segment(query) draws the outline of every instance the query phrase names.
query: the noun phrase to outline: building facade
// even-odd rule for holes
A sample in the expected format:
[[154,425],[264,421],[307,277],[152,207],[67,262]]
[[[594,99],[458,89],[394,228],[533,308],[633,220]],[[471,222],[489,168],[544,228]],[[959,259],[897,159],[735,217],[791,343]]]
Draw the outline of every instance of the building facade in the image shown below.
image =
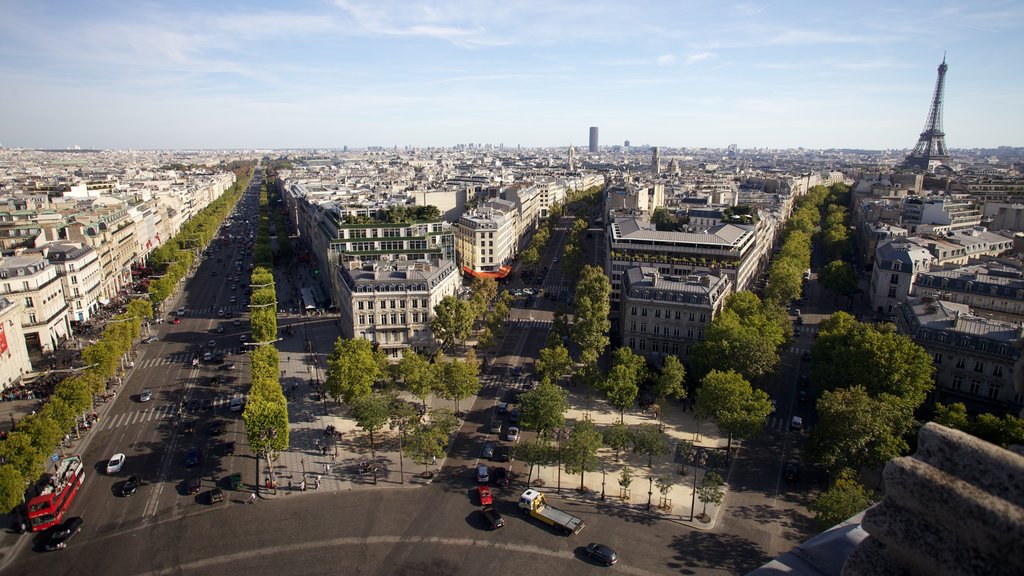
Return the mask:
[[25,254],[0,259],[0,288],[4,297],[21,303],[21,324],[26,346],[30,353],[50,353],[71,336],[67,304],[57,267],[52,265],[40,254]]
[[48,245],[42,249],[42,253],[57,270],[62,283],[62,288],[69,307],[70,322],[87,322],[99,307],[99,300],[102,296],[101,290],[102,282],[102,270],[97,252],[92,248],[80,243],[61,243]]
[[620,329],[622,344],[659,366],[667,355],[675,355],[685,360],[693,346],[704,339],[706,328],[722,309],[731,290],[731,283],[726,275],[706,273],[682,277],[663,275],[654,267],[638,266],[627,269],[623,275],[622,308],[620,318]]
[[457,261],[461,270],[467,273],[482,272],[497,273],[518,254],[517,211],[513,204],[504,200],[493,200],[485,203],[480,209],[465,212],[454,226],[454,232]]

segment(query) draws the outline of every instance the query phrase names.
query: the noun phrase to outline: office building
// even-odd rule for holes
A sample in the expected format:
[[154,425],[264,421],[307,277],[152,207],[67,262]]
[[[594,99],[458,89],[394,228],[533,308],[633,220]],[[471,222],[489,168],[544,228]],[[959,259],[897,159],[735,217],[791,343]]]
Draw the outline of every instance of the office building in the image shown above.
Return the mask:
[[597,153],[599,149],[599,140],[598,127],[590,127],[589,132],[589,153]]

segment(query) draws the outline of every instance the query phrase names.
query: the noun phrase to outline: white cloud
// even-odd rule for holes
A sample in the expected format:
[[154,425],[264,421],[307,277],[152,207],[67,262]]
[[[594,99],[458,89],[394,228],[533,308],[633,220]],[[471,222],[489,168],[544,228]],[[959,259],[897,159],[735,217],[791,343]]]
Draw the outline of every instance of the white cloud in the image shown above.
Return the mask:
[[675,56],[671,54],[666,54],[657,57],[656,61],[659,66],[665,66],[673,64],[675,61]]
[[689,55],[686,59],[686,64],[689,65],[714,58],[717,54],[713,52],[705,51],[704,52],[700,52]]

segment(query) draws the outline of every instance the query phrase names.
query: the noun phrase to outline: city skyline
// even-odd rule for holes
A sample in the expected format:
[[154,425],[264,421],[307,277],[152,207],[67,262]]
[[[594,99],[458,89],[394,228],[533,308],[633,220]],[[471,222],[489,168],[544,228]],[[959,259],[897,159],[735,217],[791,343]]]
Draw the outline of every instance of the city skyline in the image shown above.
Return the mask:
[[376,146],[448,146],[470,142],[530,146],[587,146],[589,126],[599,126],[601,148],[631,140],[633,146],[912,149],[926,118],[937,67],[946,53],[945,131],[950,148],[1020,146],[1024,120],[1016,105],[1024,96],[1019,63],[1024,52],[1024,6],[998,1],[957,4],[913,1],[899,7],[875,2],[792,5],[775,2],[710,3],[520,2],[511,3],[375,1],[296,2],[281,10],[265,1],[208,6],[200,2],[121,4],[104,2],[84,4],[49,0],[35,3],[4,2],[0,67],[9,85],[0,98],[0,146],[34,148],[328,148]]

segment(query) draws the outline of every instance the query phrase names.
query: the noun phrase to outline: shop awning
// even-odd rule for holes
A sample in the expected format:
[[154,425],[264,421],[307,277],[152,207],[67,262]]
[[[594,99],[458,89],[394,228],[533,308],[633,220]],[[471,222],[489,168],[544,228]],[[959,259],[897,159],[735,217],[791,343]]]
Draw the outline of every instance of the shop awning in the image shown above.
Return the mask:
[[467,266],[463,267],[464,272],[467,274],[475,277],[501,279],[506,278],[511,273],[512,265],[505,265],[496,271],[476,271]]

